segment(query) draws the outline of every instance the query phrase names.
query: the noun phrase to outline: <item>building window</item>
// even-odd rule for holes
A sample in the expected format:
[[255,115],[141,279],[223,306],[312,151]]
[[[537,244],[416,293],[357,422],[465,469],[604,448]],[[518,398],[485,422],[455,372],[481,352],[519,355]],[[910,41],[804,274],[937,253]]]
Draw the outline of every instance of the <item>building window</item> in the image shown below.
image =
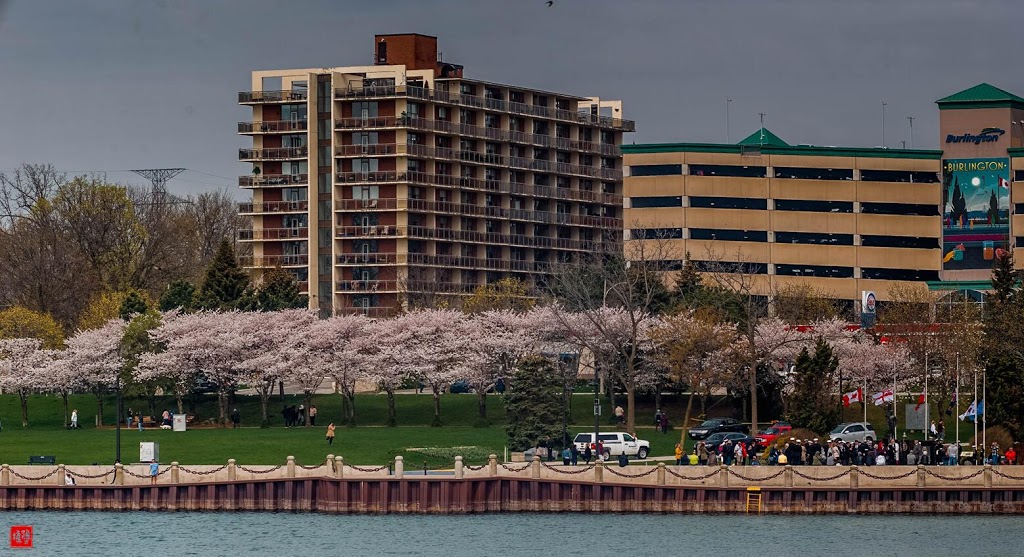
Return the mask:
[[655,176],[674,175],[682,175],[682,164],[665,164],[663,165],[634,165],[629,167],[629,174],[633,177]]
[[775,232],[775,243],[782,243],[807,244],[834,245],[853,245],[853,234],[834,234],[816,233],[794,232]]
[[886,280],[921,281],[938,281],[940,272],[931,270],[907,269],[862,268],[861,276],[865,279]]
[[853,202],[829,201],[797,200],[784,200],[776,199],[774,202],[775,210],[782,211],[824,212],[845,213],[853,213]]
[[813,168],[789,167],[775,167],[775,178],[794,179],[827,180],[853,180],[853,169],[835,169]]
[[677,207],[682,207],[682,196],[665,196],[663,197],[630,197],[631,208],[654,208]]
[[648,240],[671,239],[681,239],[683,236],[681,228],[653,228],[651,229],[633,229],[631,235],[632,239],[637,240],[645,239]]
[[920,216],[939,216],[939,210],[938,205],[920,204],[886,203],[861,202],[861,212],[867,214],[913,215]]
[[375,101],[358,101],[352,103],[352,113],[353,117],[361,118],[376,117],[378,116],[378,103]]
[[742,198],[724,197],[699,197],[691,196],[689,199],[689,206],[695,208],[737,209],[760,210],[767,210],[767,199],[761,199]]
[[940,183],[938,173],[929,172],[901,171],[866,169],[861,169],[861,181],[880,182],[924,183]]
[[716,165],[699,165],[691,164],[689,167],[689,174],[696,176],[715,176],[738,177],[747,177],[762,178],[766,177],[766,167],[760,166],[738,166]]
[[689,263],[693,265],[699,271],[704,272],[725,273],[748,274],[767,274],[767,264],[755,262],[704,261],[702,260],[690,260]]
[[740,241],[757,242],[767,242],[767,231],[761,231],[741,230],[719,229],[709,229],[691,228],[689,231],[689,238],[696,240]]
[[920,249],[939,249],[941,246],[938,238],[918,237],[888,236],[874,235],[861,235],[861,245],[865,247],[909,248]]
[[1013,176],[1013,180],[1016,181],[1024,181],[1024,170],[1015,170]]
[[775,274],[783,276],[825,277],[828,278],[851,278],[855,275],[852,267],[844,267],[812,265],[775,264]]

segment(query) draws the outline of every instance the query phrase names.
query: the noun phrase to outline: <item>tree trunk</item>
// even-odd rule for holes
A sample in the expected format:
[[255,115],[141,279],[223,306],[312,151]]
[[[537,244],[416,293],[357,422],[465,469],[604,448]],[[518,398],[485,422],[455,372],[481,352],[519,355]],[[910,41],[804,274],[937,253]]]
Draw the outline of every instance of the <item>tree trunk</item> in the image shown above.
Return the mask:
[[352,389],[343,389],[343,399],[345,402],[345,408],[343,409],[347,427],[356,427],[355,410],[354,385]]
[[146,396],[148,401],[149,409],[149,413],[151,416],[156,414],[156,394],[155,389],[147,390]]
[[624,384],[627,392],[627,416],[626,431],[635,437],[636,436],[635,429],[635,384],[632,380]]
[[96,423],[97,427],[102,427],[104,423],[103,416],[103,401],[102,394],[98,390],[95,394],[97,401],[97,407],[98,411]]
[[218,421],[221,428],[225,428],[227,421],[227,414],[226,410],[228,393],[224,390],[218,390]]
[[750,432],[752,435],[757,433],[758,429],[758,403],[756,375],[757,371],[758,363],[755,358],[752,358],[749,371],[750,391],[750,411]]
[[661,409],[662,405],[662,387],[659,383],[655,388],[655,403],[656,409]]
[[309,411],[313,394],[313,392],[309,391],[304,391],[304,411],[304,423],[306,428],[312,427],[309,418]]
[[28,427],[28,392],[22,390],[19,394],[22,422],[23,427]]
[[479,419],[486,421],[487,417],[486,398],[486,393],[485,389],[477,389],[478,405],[478,415]]
[[69,399],[69,393],[65,392],[61,394],[62,398],[64,419],[64,425],[66,429],[69,424],[69,414],[68,410],[69,406],[68,397]]
[[695,395],[692,387],[691,387],[687,403],[683,417],[683,420],[680,435],[680,446],[685,447],[685,444],[687,435],[688,425],[691,414]]
[[[183,395],[180,393],[176,393],[175,398],[176,398],[177,408],[179,414],[183,414],[184,412]],[[157,413],[155,409],[152,413],[155,417]]]
[[431,427],[440,427],[443,425],[440,417],[440,402],[441,392],[437,386],[432,386],[432,394],[433,398],[434,414]]
[[261,428],[270,428],[269,415],[269,402],[272,392],[272,387],[263,389],[260,393],[261,405]]
[[393,387],[386,389],[387,398],[388,414],[387,427],[397,427],[397,421],[395,409],[395,396]]

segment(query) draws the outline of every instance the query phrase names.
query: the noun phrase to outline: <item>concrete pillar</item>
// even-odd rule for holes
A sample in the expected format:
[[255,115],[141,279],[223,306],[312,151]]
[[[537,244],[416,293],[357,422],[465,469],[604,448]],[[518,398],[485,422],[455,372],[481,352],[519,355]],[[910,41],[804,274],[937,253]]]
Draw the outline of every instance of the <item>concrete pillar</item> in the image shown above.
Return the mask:
[[287,456],[286,471],[286,478],[296,478],[296,472],[295,457],[291,455]]
[[334,457],[335,471],[336,477],[340,479],[344,477],[344,464],[343,457],[339,455]]
[[534,479],[539,479],[541,476],[541,461],[540,457],[535,455],[533,458],[531,465],[531,477]]
[[395,456],[395,463],[394,474],[397,479],[401,479],[404,474],[404,457],[400,456]]
[[719,472],[718,481],[719,487],[729,487],[728,472],[728,467],[724,464],[719,464]]
[[594,465],[595,481],[597,483],[603,483],[604,469],[604,464],[602,460],[597,460]]
[[455,479],[464,479],[464,475],[463,456],[455,456],[455,463],[454,467],[455,473]]
[[336,470],[335,465],[334,455],[329,453],[326,457],[326,465],[331,474],[334,475]]
[[170,473],[171,483],[175,484],[180,483],[180,476],[179,463],[176,461],[172,461],[171,464]]
[[925,487],[926,483],[926,472],[923,464],[917,464],[917,481],[916,486],[920,488]]
[[784,480],[784,485],[787,487],[793,487],[794,483],[794,477],[793,473],[792,466],[787,464],[785,468],[784,475],[783,474]]
[[119,463],[115,463],[114,480],[114,485],[124,485],[124,475],[123,464]]
[[237,473],[236,466],[236,459],[229,459],[227,464],[228,480],[232,481],[236,480]]
[[988,488],[992,488],[992,465],[987,463],[984,466],[983,475],[984,483],[984,487]]
[[497,454],[490,454],[488,458],[489,475],[493,477],[497,475]]
[[65,474],[66,472],[64,464],[57,464],[56,485],[63,485],[65,481]]
[[2,464],[2,468],[0,468],[0,485],[10,485],[10,468],[8,464]]
[[657,479],[657,485],[662,486],[666,485],[666,470],[664,462],[658,462],[656,475]]
[[858,466],[852,465],[850,468],[850,488],[857,488],[859,483],[859,471]]

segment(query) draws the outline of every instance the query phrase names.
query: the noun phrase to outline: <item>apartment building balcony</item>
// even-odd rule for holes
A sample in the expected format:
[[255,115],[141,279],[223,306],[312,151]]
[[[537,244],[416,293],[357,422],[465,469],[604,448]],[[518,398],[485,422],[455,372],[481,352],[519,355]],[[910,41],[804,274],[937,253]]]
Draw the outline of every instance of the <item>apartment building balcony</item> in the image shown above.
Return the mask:
[[304,200],[300,201],[276,201],[257,203],[239,203],[238,208],[239,215],[250,215],[280,213],[304,213],[308,211],[308,201]]
[[593,250],[594,242],[544,236],[533,236],[487,232],[482,232],[420,226],[369,225],[371,226],[339,226],[334,228],[336,238],[353,239],[391,237],[405,237],[418,239],[452,241],[493,245],[506,245],[522,247],[582,251]]
[[238,122],[238,133],[251,135],[258,134],[303,132],[307,130],[308,123],[306,119],[296,120],[256,121]]
[[341,238],[362,238],[393,237],[404,236],[404,229],[400,227],[387,225],[371,225],[367,226],[335,226],[335,236]]
[[293,187],[296,186],[308,186],[308,174],[264,174],[262,175],[243,175],[238,177],[238,186],[243,188]]
[[392,198],[382,198],[380,199],[344,199],[335,201],[336,210],[341,211],[358,211],[362,212],[385,211],[393,211],[397,209],[406,209],[407,205],[404,200],[399,200]]
[[288,160],[305,159],[308,155],[308,147],[285,147],[283,148],[245,149],[238,149],[239,156],[238,159],[242,162]]
[[476,270],[495,271],[528,272],[534,272],[533,263],[527,261],[490,258],[481,258],[452,255],[434,255],[411,253],[408,257],[408,264],[414,265],[449,268],[459,268]]
[[335,153],[337,157],[365,157],[395,155],[397,151],[397,144],[384,144],[378,143],[376,144],[363,144],[341,145],[336,148]]
[[353,253],[341,253],[336,255],[336,266],[358,266],[381,265],[391,265],[396,264],[398,260],[395,254],[385,253],[370,253],[357,252]]
[[308,96],[307,91],[290,91],[273,90],[269,91],[243,91],[238,93],[238,100],[239,104],[271,104],[282,103],[303,102],[307,100]]
[[288,240],[286,241],[308,240],[308,228],[304,227],[292,227],[290,228],[266,228],[244,229],[238,231],[238,240],[243,241]]
[[302,267],[308,265],[309,259],[307,254],[299,255],[274,255],[252,256],[243,256],[239,257],[239,262],[242,267],[251,268],[297,267]]
[[391,317],[399,312],[395,307],[377,306],[349,306],[347,307],[339,307],[335,308],[335,314],[340,315],[363,315],[370,318],[382,318]]
[[391,280],[339,280],[336,286],[338,291],[344,293],[396,293],[400,291],[399,286],[399,281]]

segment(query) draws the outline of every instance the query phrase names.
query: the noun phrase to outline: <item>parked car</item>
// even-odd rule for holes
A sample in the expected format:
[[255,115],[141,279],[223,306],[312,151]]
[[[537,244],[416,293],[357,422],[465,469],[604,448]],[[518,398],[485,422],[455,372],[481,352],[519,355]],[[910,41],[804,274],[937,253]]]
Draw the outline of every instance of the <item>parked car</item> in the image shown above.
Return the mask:
[[768,446],[776,441],[780,437],[790,432],[793,428],[790,424],[782,422],[777,422],[777,423],[768,428],[757,435],[756,439],[759,445],[764,446]]
[[719,447],[727,440],[731,440],[734,444],[738,442],[742,442],[749,445],[750,444],[756,442],[754,438],[748,436],[744,433],[734,432],[719,432],[708,436],[704,441],[709,451],[717,451]]
[[[650,445],[648,441],[634,438],[631,434],[623,432],[610,432],[606,433],[599,433],[599,438],[603,446],[604,454],[606,458],[619,455],[634,456],[640,459],[646,459],[650,452]],[[588,445],[596,454],[596,447],[593,441],[593,433],[580,433],[575,436],[573,443],[582,454]]]
[[732,418],[713,418],[705,421],[696,427],[689,429],[688,434],[691,439],[700,440],[705,439],[714,433],[725,432],[748,433],[749,427]]
[[866,422],[849,422],[840,424],[833,429],[829,435],[829,440],[852,441],[876,440],[878,438],[871,424]]

